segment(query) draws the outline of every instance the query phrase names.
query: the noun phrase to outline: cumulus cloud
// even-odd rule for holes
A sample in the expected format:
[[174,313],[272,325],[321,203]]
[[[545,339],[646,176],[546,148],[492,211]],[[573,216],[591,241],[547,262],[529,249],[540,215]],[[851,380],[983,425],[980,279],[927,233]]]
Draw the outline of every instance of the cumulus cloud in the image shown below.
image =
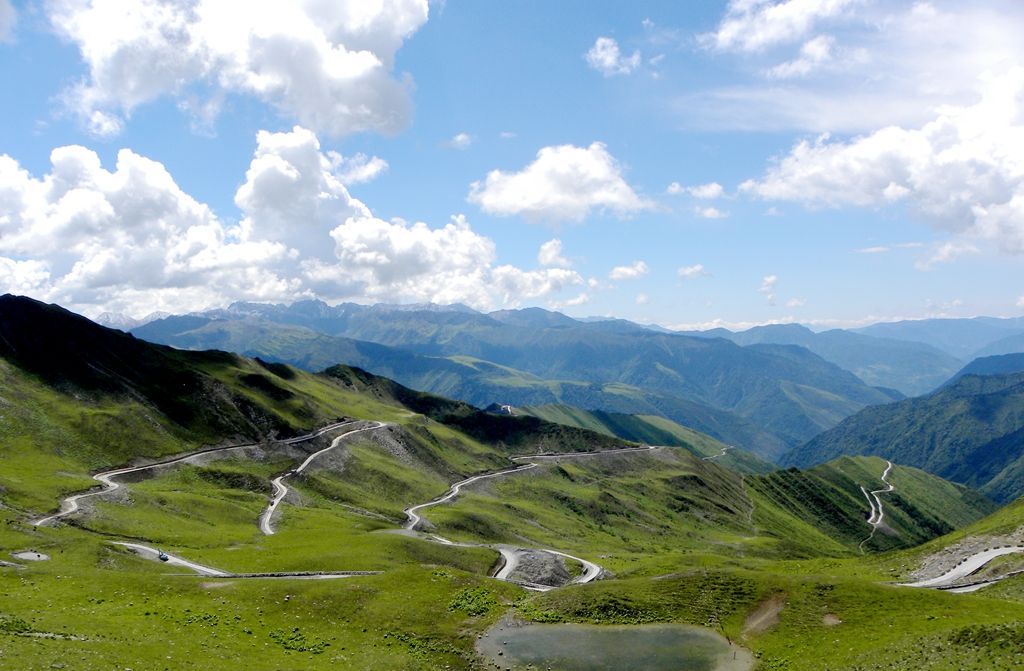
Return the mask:
[[699,199],[710,200],[721,198],[724,194],[724,189],[721,184],[714,182],[687,187],[684,186],[678,182],[673,182],[666,188],[666,192],[670,195],[679,195],[685,193]]
[[763,0],[730,0],[726,13],[715,32],[703,35],[701,39],[706,46],[725,51],[757,51],[776,45],[797,41],[809,33],[818,22],[839,16],[854,5],[860,4],[863,0],[784,0],[776,2]]
[[634,51],[632,55],[628,56],[623,55],[616,40],[609,37],[599,37],[585,55],[586,60],[590,67],[600,72],[606,77],[629,74],[639,67],[641,63],[641,55],[639,51]]
[[571,266],[571,262],[562,255],[563,249],[561,240],[556,238],[543,243],[540,248],[538,254],[538,262],[541,266],[548,267],[567,267]]
[[519,172],[490,171],[485,180],[472,183],[468,200],[479,205],[487,213],[506,216],[520,214],[530,220],[582,220],[593,210],[605,210],[625,215],[649,208],[653,205],[637,194],[624,178],[622,168],[601,142],[594,142],[587,148],[565,145],[545,147],[538,152],[535,160]]
[[[527,271],[508,265],[496,267],[491,274],[491,280],[500,294],[502,302],[507,305],[517,305],[524,299],[533,299],[559,292],[571,286],[584,285],[584,280],[577,272],[563,268],[550,268]],[[570,300],[564,305],[579,305]]]
[[787,308],[797,308],[802,307],[806,305],[806,300],[799,298],[793,298],[788,300],[785,304]]
[[323,254],[323,234],[350,218],[369,218],[371,212],[363,203],[351,196],[336,171],[336,161],[322,153],[318,137],[308,129],[296,127],[292,131],[276,133],[261,130],[257,135],[257,145],[254,157],[246,174],[246,181],[235,194],[235,202],[245,215],[241,226],[247,238],[259,238],[283,242],[305,254],[314,255]]
[[464,132],[458,133],[449,140],[447,144],[452,148],[462,150],[467,149],[473,142],[473,137]]
[[763,278],[761,284],[757,291],[765,296],[769,305],[774,306],[776,303],[776,286],[779,278],[775,275],[769,275],[764,277]]
[[695,207],[694,212],[698,217],[708,219],[720,219],[728,217],[728,213],[721,210],[715,207],[709,207]]
[[638,305],[646,305],[649,303],[650,299],[648,295],[644,293],[638,293],[635,297],[635,303]]
[[0,42],[6,42],[12,40],[18,16],[17,12],[10,0],[0,0]]
[[76,145],[53,150],[49,173],[36,178],[10,156],[0,155],[0,291],[26,293],[92,313],[107,311],[139,315],[155,311],[186,312],[238,300],[287,301],[316,296],[328,300],[364,300],[462,302],[483,309],[515,305],[586,284],[577,272],[557,266],[532,270],[497,264],[494,241],[475,232],[461,215],[442,227],[380,219],[348,192],[338,171],[352,165],[322,151],[315,133],[298,126],[288,133],[259,132],[253,159],[234,200],[242,214],[236,224],[223,219],[181,189],[163,165],[126,149],[119,151],[114,169],[104,169],[97,153]]
[[78,145],[53,150],[50,173],[36,179],[9,157],[0,155],[0,249],[3,287],[74,305],[101,305],[117,311],[145,309],[188,310],[204,299],[245,296],[268,301],[303,295],[299,283],[278,272],[290,253],[285,245],[269,240],[248,239],[238,227],[226,225],[207,207],[183,192],[162,165],[126,149],[119,151],[114,171],[104,169],[96,153]]
[[336,136],[363,131],[394,133],[405,127],[412,113],[408,77],[394,78],[392,72],[396,50],[428,19],[428,0],[332,3],[312,1],[290,3],[261,0],[246,3],[244,8],[217,0],[55,0],[46,5],[55,31],[77,47],[89,73],[66,93],[67,103],[96,135],[116,134],[135,108],[166,95],[178,99],[184,107],[207,117],[215,116],[225,96],[239,94],[253,96],[307,127]]
[[1020,308],[1024,308],[1024,295],[1023,295],[1019,297],[1017,301],[1016,306]]
[[948,106],[940,110],[937,118],[919,128],[888,127],[847,141],[833,140],[827,135],[799,142],[789,153],[778,159],[762,178],[743,182],[740,190],[765,199],[794,201],[814,206],[880,206],[900,202],[908,203],[926,219],[946,231],[996,241],[1001,248],[1012,253],[1024,253],[1024,164],[1019,157],[1024,154],[1024,67],[991,79],[981,100],[972,106]]
[[637,261],[630,265],[614,267],[609,274],[609,278],[613,280],[629,280],[636,279],[648,274],[649,270],[647,264],[643,261]]
[[703,199],[716,199],[724,196],[724,189],[721,184],[714,182],[687,188],[688,193],[696,198]]
[[442,228],[431,228],[425,223],[388,222],[368,215],[349,218],[329,232],[335,244],[334,259],[327,262],[316,260],[305,262],[305,272],[317,294],[334,298],[355,295],[382,300],[408,300],[443,303],[464,302],[473,305],[488,304],[488,273],[497,253],[491,240],[474,232],[464,217],[455,217]]
[[774,66],[767,71],[768,76],[777,79],[785,79],[805,76],[831,60],[833,56],[832,52],[835,40],[832,36],[822,35],[805,42],[800,51],[798,58]]
[[348,158],[330,150],[327,154],[330,161],[333,172],[343,184],[357,184],[369,182],[377,178],[389,168],[387,161],[376,156],[370,157],[360,152]]
[[696,264],[694,265],[681,267],[676,271],[679,278],[684,280],[697,278],[706,276],[710,276],[710,274],[705,268],[703,264]]

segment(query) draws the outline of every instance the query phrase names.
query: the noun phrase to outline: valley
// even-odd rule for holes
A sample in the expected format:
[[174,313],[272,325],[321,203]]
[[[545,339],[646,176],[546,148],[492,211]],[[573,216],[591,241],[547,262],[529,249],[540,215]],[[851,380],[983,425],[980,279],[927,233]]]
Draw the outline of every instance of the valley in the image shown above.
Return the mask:
[[[40,552],[50,559],[31,563],[13,556],[0,567],[4,651],[39,667],[71,658],[84,669],[162,661],[170,668],[205,668],[211,663],[266,668],[481,668],[479,641],[502,621],[521,627],[562,624],[630,627],[672,624],[712,629],[726,648],[747,655],[744,668],[815,668],[824,640],[842,642],[830,662],[841,668],[879,668],[877,653],[913,669],[911,651],[937,646],[958,664],[1006,660],[1001,647],[977,647],[967,635],[980,627],[998,637],[1014,635],[1004,624],[1024,615],[1024,597],[1016,598],[1019,544],[992,550],[991,532],[1014,526],[1014,515],[977,492],[891,460],[848,455],[804,470],[779,470],[760,457],[662,417],[585,411],[567,406],[512,407],[493,413],[408,388],[358,369],[337,365],[320,374],[232,355],[162,349],[40,304],[6,302],[24,321],[50,320],[76,339],[77,356],[100,362],[110,349],[135,350],[155,376],[193,375],[196,396],[166,394],[168,387],[136,387],[139,363],[123,355],[102,367],[54,369],[36,361],[35,345],[7,331],[4,430],[0,541],[6,553]],[[193,402],[222,406],[214,422],[196,421]],[[82,431],[98,408],[109,414],[102,433]],[[142,449],[124,453],[127,427]],[[45,478],[26,477],[29,466],[53,470]],[[171,435],[178,450],[161,448]]]

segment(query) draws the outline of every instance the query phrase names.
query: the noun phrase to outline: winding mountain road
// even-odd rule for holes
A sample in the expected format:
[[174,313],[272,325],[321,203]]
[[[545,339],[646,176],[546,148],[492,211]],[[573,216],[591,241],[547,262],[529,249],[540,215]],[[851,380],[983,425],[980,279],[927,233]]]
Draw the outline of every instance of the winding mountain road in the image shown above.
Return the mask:
[[[426,508],[450,502],[458,496],[463,487],[482,480],[512,475],[537,467],[540,461],[552,459],[581,458],[626,453],[647,452],[661,448],[655,445],[633,448],[625,448],[595,452],[547,453],[543,454],[511,457],[511,461],[523,461],[528,462],[519,466],[495,472],[473,476],[452,484],[446,493],[430,501],[407,508],[405,512],[407,519],[403,526],[406,531],[416,532],[424,519],[418,512]],[[593,562],[551,548],[517,548],[507,545],[491,544],[457,543],[436,535],[430,534],[423,537],[434,542],[461,547],[483,547],[498,551],[502,558],[502,565],[492,577],[497,579],[516,583],[536,591],[546,591],[554,588],[550,586],[513,580],[511,576],[519,565],[519,557],[526,552],[541,552],[562,557],[579,562],[583,567],[583,572],[568,584],[584,584],[599,579],[605,570]]]
[[703,457],[702,460],[708,461],[712,461],[720,458],[726,455],[729,450],[734,449],[734,446],[724,446],[719,453],[712,455]]
[[[300,572],[248,573],[232,573],[193,562],[142,544],[126,542],[113,542],[113,544],[128,548],[140,556],[154,561],[163,561],[166,565],[179,566],[188,569],[201,576],[237,579],[268,579],[283,578],[313,580],[338,579],[358,576],[377,575],[381,571],[334,571]],[[166,559],[160,560],[161,553]]]
[[1024,546],[1009,546],[1005,547],[988,549],[974,554],[967,557],[951,569],[936,577],[909,583],[901,583],[899,586],[938,589],[958,593],[972,592],[995,583],[1012,574],[998,578],[985,580],[970,584],[954,586],[956,582],[973,574],[998,557],[1010,554],[1024,552]]
[[864,545],[872,540],[879,527],[882,525],[884,518],[884,509],[879,495],[893,491],[894,487],[887,479],[893,467],[892,461],[887,461],[887,465],[880,478],[887,486],[883,489],[868,491],[862,486],[861,490],[865,496],[869,504],[871,511],[867,522],[872,528],[869,536],[862,541],[859,545],[860,552],[864,553]]
[[[208,448],[141,466],[120,468],[95,474],[92,478],[102,485],[104,489],[72,495],[62,499],[59,512],[31,521],[32,526],[43,526],[55,520],[71,515],[79,510],[79,501],[86,498],[104,495],[121,487],[114,479],[121,476],[169,466],[185,462],[197,456],[255,447],[259,443],[248,443],[237,445]],[[278,442],[289,445],[314,439],[329,432],[351,424],[351,421],[332,423],[311,433]]]
[[[460,547],[481,547],[496,550],[502,556],[502,563],[493,578],[515,583],[536,591],[551,590],[554,586],[516,580],[511,577],[520,564],[520,557],[529,552],[541,552],[579,562],[584,570],[568,584],[584,584],[599,579],[605,570],[597,564],[555,549],[543,548],[521,548],[505,545],[454,542],[436,535],[421,532],[418,528],[424,520],[418,511],[453,501],[465,486],[487,479],[508,476],[538,467],[544,460],[583,458],[613,454],[644,452],[660,449],[658,445],[593,452],[548,453],[510,458],[515,462],[527,462],[497,472],[475,475],[452,484],[446,493],[430,501],[409,507],[404,511],[407,517],[402,529],[431,542]],[[258,443],[242,444],[204,449],[149,464],[105,471],[92,476],[104,487],[100,490],[71,495],[63,499],[59,511],[32,521],[33,526],[42,526],[80,510],[79,501],[85,498],[103,495],[122,487],[115,479],[125,475],[181,464],[198,456],[256,447]],[[185,568],[201,576],[225,578],[290,578],[323,579],[376,574],[380,571],[296,572],[248,574],[232,573],[188,560],[139,543],[115,541],[116,545],[126,547],[142,557],[157,561],[163,553],[165,563]],[[273,517],[280,503],[290,491],[284,480],[302,472],[322,455],[338,447],[342,441],[354,435],[387,427],[388,423],[373,421],[370,425],[352,429],[334,438],[329,446],[309,455],[299,466],[271,480],[273,496],[259,518],[258,526],[265,535],[274,535]],[[314,439],[330,432],[352,426],[357,420],[349,420],[328,425],[308,434],[280,441],[289,445]]]
[[[275,478],[271,482],[274,492],[270,502],[259,518],[259,528],[266,536],[275,534],[272,524],[272,518],[279,504],[289,492],[289,488],[282,482],[287,478],[302,472],[314,461],[322,455],[336,448],[344,439],[356,434],[380,429],[388,425],[385,423],[376,421],[370,426],[352,430],[334,438],[329,446],[310,455],[297,467]],[[355,422],[350,422],[345,425],[349,425]]]

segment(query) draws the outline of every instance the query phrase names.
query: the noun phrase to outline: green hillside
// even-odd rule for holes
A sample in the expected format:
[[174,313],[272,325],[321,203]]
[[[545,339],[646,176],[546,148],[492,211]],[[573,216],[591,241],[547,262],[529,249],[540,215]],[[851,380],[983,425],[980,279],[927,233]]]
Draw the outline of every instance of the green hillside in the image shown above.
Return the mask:
[[663,417],[650,415],[634,415],[583,410],[570,406],[556,405],[515,407],[514,414],[537,417],[552,422],[582,428],[644,444],[677,446],[686,448],[701,458],[712,459],[721,465],[741,473],[752,474],[763,473],[774,470],[774,466],[751,453],[728,445],[707,435],[681,425]]
[[[861,488],[869,491],[884,488],[880,476],[887,466],[885,460],[877,458],[844,457],[805,471],[788,469],[746,479],[748,486],[759,497],[772,502],[786,513],[822,532],[827,538],[849,546],[858,545],[868,537],[864,520],[865,496]],[[970,489],[950,483],[919,470],[896,465],[887,479],[895,488],[882,496],[886,513],[886,528],[863,545],[866,550],[885,550],[916,545],[970,523],[995,510],[996,504]],[[761,511],[761,516],[775,515],[774,511]]]
[[807,466],[843,455],[870,454],[888,458],[898,463],[915,466],[953,481],[977,488],[997,500],[1007,502],[1024,493],[1024,372],[1007,375],[987,376],[968,375],[930,395],[866,409],[786,455],[783,462],[798,466]]
[[[50,305],[4,298],[0,318],[18,323],[4,333],[0,458],[0,668],[106,670],[114,668],[380,669],[478,669],[474,641],[505,613],[530,621],[619,623],[680,622],[712,627],[754,651],[764,668],[817,669],[823,644],[838,650],[829,666],[864,669],[876,656],[895,660],[931,637],[963,637],[970,627],[999,627],[1024,617],[1022,603],[884,587],[890,565],[877,549],[908,545],[975,520],[992,505],[934,477],[897,467],[891,475],[891,533],[861,556],[858,536],[869,533],[867,501],[849,495],[855,488],[879,486],[880,460],[850,459],[805,473],[745,475],[694,453],[715,447],[712,440],[654,418],[639,418],[633,428],[673,435],[690,447],[622,452],[608,451],[632,444],[603,433],[529,417],[496,416],[344,366],[317,374],[231,355],[167,350],[97,326]],[[487,577],[499,564],[493,543],[558,549],[600,564],[609,574],[600,581],[539,594]],[[65,522],[37,528],[29,520],[56,507],[60,494],[87,489],[91,471],[237,440],[256,440],[255,448],[211,454],[124,480],[122,489],[92,500]],[[273,536],[261,533],[256,523],[272,492],[270,481],[332,443],[331,436],[289,445],[274,438],[301,433],[339,418],[385,421],[389,425],[351,437],[288,480],[291,491],[279,507]],[[400,533],[405,507],[441,496],[454,481],[519,465],[508,457],[556,451],[569,453],[511,475],[477,481],[450,503],[425,510],[427,535]],[[333,571],[374,572],[338,580],[264,579],[192,575],[183,567],[146,560],[112,542],[138,542],[234,574]],[[943,653],[952,664],[1002,654],[997,646],[954,644]],[[747,622],[780,593],[789,597],[778,621],[765,629],[748,629]],[[54,336],[38,346],[20,333],[42,333],[43,323]],[[27,562],[17,552],[45,552],[49,561]],[[468,547],[439,542],[429,534],[468,542]],[[822,623],[828,612],[844,621],[839,628]],[[569,559],[562,570],[579,571]]]

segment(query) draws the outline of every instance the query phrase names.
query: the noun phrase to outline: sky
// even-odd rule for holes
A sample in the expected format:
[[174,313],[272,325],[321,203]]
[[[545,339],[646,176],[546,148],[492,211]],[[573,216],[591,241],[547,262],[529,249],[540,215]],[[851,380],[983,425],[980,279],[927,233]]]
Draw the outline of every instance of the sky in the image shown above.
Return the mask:
[[587,0],[492,2],[405,0],[0,0],[0,290],[55,302],[90,316],[111,312],[132,316],[223,307],[236,300],[464,304],[483,311],[538,306],[576,316],[612,316],[677,328],[743,327],[793,321],[823,329],[907,318],[1024,315],[1024,39],[1024,5],[1010,1],[756,0],[596,3]]

